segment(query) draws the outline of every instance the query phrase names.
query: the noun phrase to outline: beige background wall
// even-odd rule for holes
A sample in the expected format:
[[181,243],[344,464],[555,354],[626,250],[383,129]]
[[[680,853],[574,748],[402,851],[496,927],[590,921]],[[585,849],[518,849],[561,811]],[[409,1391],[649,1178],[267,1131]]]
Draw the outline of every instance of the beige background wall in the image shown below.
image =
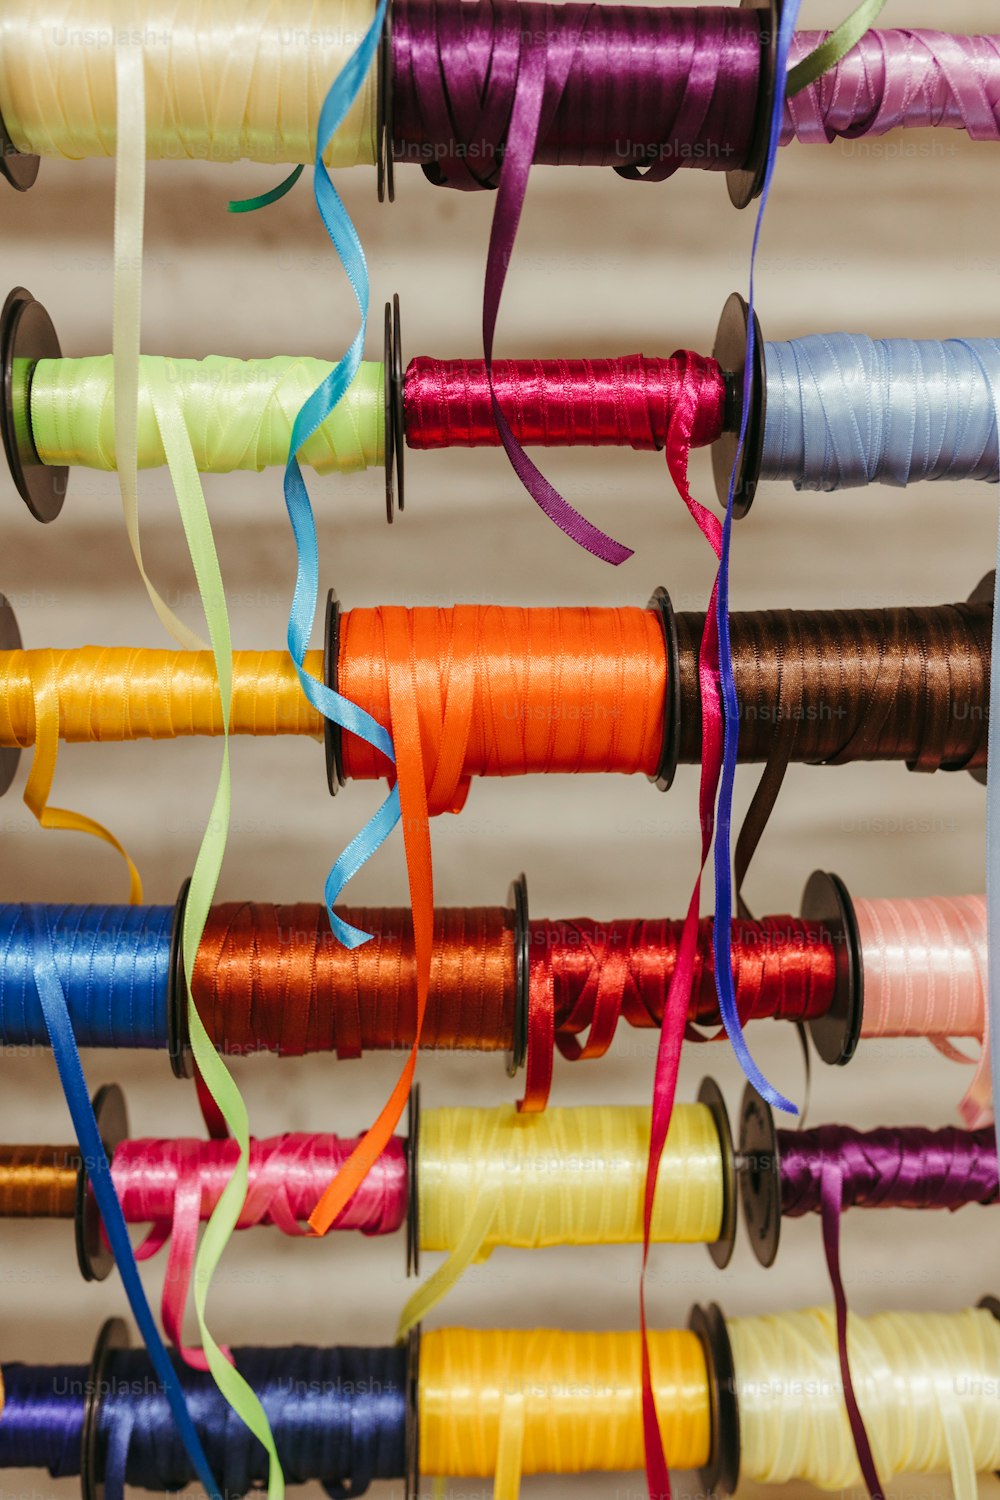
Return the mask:
[[[410,455],[407,515],[387,531],[377,475],[314,481],[325,583],[335,583],[346,605],[392,602],[641,603],[663,581],[683,608],[702,607],[711,583],[710,557],[653,454],[551,454],[545,470],[588,515],[637,549],[618,572],[597,563],[557,534],[520,490],[500,453]],[[997,148],[943,135],[783,152],[762,252],[759,305],[766,338],[842,329],[879,335],[968,336],[997,331]],[[685,345],[707,352],[725,295],[744,286],[752,217],[732,212],[721,179],[691,171],[660,187],[626,184],[608,171],[535,170],[502,316],[497,350],[512,355],[664,353]],[[250,217],[227,216],[226,199],[272,185],[274,169],[154,164],[149,175],[144,336],[148,352],[339,355],[355,325],[347,286],[318,224],[306,182],[278,208]],[[681,914],[694,872],[696,771],[685,769],[666,798],[639,779],[517,781],[475,786],[464,814],[434,826],[437,894],[441,903],[495,903],[523,867],[537,914]],[[992,564],[997,492],[969,485],[820,497],[768,488],[735,539],[734,598],[739,607],[941,601],[964,597]],[[836,868],[859,893],[882,896],[982,889],[984,792],[966,776],[919,778],[891,766],[793,770],[751,880],[757,910],[792,910],[813,867]],[[3,481],[0,585],[17,603],[26,644],[165,643],[129,559],[113,476],[77,472],[60,522],[42,530]],[[406,354],[475,355],[492,197],[434,191],[414,169],[401,170],[395,207],[377,205],[373,172],[357,171],[339,182],[368,249],[374,297],[370,357],[380,357],[381,301],[401,292]],[[215,1333],[229,1342],[388,1341],[406,1293],[400,1241],[297,1243],[260,1230],[234,1243],[211,1298]],[[322,753],[312,742],[235,745],[235,812],[221,896],[318,900],[328,865],[376,805],[376,790],[354,785],[333,803],[326,797]],[[22,281],[49,305],[68,355],[110,348],[112,164],[47,163],[30,195],[0,194],[0,290]],[[216,744],[73,747],[60,754],[56,800],[110,822],[138,860],[152,901],[170,901],[192,864],[219,765]],[[854,1308],[958,1308],[998,1289],[994,1219],[971,1209],[958,1220],[856,1214],[845,1234],[845,1272]],[[442,1323],[631,1327],[637,1319],[638,1249],[496,1255],[437,1314]],[[118,1279],[90,1288],[78,1280],[67,1226],[0,1228],[0,1356],[85,1359],[102,1317],[126,1310]],[[239,646],[282,642],[294,567],[278,472],[206,480]],[[817,1222],[789,1227],[777,1270],[760,1271],[745,1245],[723,1275],[700,1249],[656,1251],[652,1263],[652,1317],[666,1325],[683,1322],[693,1300],[717,1299],[732,1314],[774,1310],[828,1299]],[[949,1123],[966,1076],[921,1044],[869,1045],[849,1070],[816,1075],[812,1120]],[[236,1066],[256,1130],[362,1128],[386,1095],[396,1066],[389,1058],[348,1063],[247,1061]],[[42,834],[20,803],[26,767],[2,807],[4,899],[124,900],[124,873],[111,853],[76,836]],[[196,1130],[194,1091],[172,1081],[165,1058],[89,1054],[88,1078],[127,1084],[135,1131],[167,1135]],[[0,1059],[0,1131],[5,1139],[65,1139],[69,1125],[50,1056]],[[555,1093],[562,1102],[647,1100],[653,1071],[652,1037],[625,1033],[609,1060],[559,1069]],[[181,531],[164,476],[143,479],[144,533],[153,574],[169,600],[200,623]],[[426,1104],[514,1098],[499,1060],[441,1056],[420,1062]],[[884,23],[989,30],[997,11],[983,1],[892,0]],[[402,847],[397,838],[355,881],[351,897],[376,905],[405,899]],[[736,1108],[742,1081],[726,1047],[686,1054],[679,1097],[688,1099],[711,1067]],[[530,1482],[530,1497],[641,1496],[640,1476]],[[795,1036],[764,1028],[752,1037],[761,1064],[794,1092],[802,1079]],[[73,1495],[75,1484],[6,1475],[1,1493]],[[838,20],[845,0],[806,0],[807,25]],[[697,493],[712,494],[706,458],[695,463]],[[925,1495],[926,1484],[903,1481],[899,1495]],[[158,1298],[162,1260],[145,1277]],[[741,810],[754,778],[739,776]]]

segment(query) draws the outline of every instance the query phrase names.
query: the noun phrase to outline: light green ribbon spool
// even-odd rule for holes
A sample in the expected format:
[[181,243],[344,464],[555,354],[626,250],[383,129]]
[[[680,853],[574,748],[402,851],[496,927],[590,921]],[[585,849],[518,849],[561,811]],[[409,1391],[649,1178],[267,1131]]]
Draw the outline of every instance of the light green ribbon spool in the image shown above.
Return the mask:
[[[218,355],[195,361],[143,355],[140,360],[138,427],[138,461],[140,469],[164,466],[166,455],[150,392],[151,379],[165,380],[174,393],[190,438],[198,471],[206,474],[261,469],[286,463],[293,422],[300,407],[334,366],[318,359],[285,356],[245,361]],[[31,428],[40,462],[112,471],[117,468],[113,355],[74,359],[40,360],[34,367],[30,396]],[[355,472],[384,463],[384,371],[382,363],[364,362],[341,403],[301,451],[300,459],[321,474]]]

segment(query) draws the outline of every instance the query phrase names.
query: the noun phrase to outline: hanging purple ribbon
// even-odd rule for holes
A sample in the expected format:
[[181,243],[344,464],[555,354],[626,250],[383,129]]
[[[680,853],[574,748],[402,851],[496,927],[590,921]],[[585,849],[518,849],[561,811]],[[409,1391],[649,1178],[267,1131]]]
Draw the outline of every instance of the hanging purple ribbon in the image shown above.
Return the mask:
[[848,1307],[840,1266],[840,1226],[843,1204],[844,1175],[839,1156],[824,1154],[822,1174],[822,1196],[821,1219],[825,1256],[835,1303],[839,1363],[845,1404],[860,1469],[871,1500],[885,1500],[876,1468],[866,1427],[859,1407],[851,1373],[848,1344]]
[[502,444],[519,479],[543,512],[579,545],[603,561],[619,566],[634,553],[592,524],[553,487],[521,447],[500,407],[493,384],[493,343],[500,302],[520,220],[528,181],[539,135],[546,130],[562,96],[586,12],[577,15],[574,29],[559,33],[564,44],[558,48],[527,45],[522,48],[516,93],[505,143],[504,155],[491,231],[484,288],[483,323],[484,357],[494,416]]

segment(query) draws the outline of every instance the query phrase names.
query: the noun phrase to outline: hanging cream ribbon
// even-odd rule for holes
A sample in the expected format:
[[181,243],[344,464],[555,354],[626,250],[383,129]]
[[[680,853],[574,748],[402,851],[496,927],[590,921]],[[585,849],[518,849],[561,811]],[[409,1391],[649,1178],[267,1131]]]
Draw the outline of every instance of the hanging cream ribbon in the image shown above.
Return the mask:
[[138,500],[138,423],[146,148],[145,43],[136,40],[146,35],[142,8],[132,0],[118,0],[116,11],[115,58],[116,108],[116,148],[112,349],[114,358],[115,440],[120,494],[131,551],[153,607],[168,633],[187,649],[207,649],[207,644],[184,624],[163,600],[146,571],[140,544]]

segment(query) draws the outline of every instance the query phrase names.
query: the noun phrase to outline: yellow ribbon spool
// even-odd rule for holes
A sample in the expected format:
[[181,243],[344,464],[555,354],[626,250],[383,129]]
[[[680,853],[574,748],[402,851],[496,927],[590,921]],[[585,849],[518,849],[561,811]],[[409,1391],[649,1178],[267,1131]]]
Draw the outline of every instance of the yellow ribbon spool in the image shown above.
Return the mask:
[[[645,1106],[599,1106],[551,1108],[539,1114],[519,1113],[512,1105],[495,1108],[439,1108],[425,1112],[420,1121],[418,1160],[420,1249],[452,1252],[462,1237],[474,1199],[490,1198],[493,1214],[479,1251],[484,1255],[498,1245],[532,1249],[554,1246],[641,1243],[643,1236],[643,1199],[649,1147],[649,1110]],[[713,1114],[703,1103],[675,1106],[658,1176],[650,1239],[672,1243],[713,1243],[720,1235],[723,1213],[723,1147]]]
[[[510,1105],[497,1108],[447,1108],[430,1111],[421,1118],[417,1152],[418,1243],[422,1251],[447,1251],[447,1258],[413,1294],[401,1314],[398,1337],[415,1327],[456,1283],[471,1264],[487,1259],[497,1245],[531,1250],[559,1245],[588,1246],[642,1242],[644,1193],[649,1146],[649,1110],[643,1107],[599,1106],[548,1109],[542,1114],[520,1113]],[[726,1199],[724,1150],[718,1122],[706,1104],[675,1107],[657,1181],[650,1237],[656,1242],[714,1244],[722,1235]]]
[[[418,1406],[421,1473],[449,1477],[495,1477],[495,1500],[513,1500],[521,1474],[627,1471],[643,1469],[641,1346],[638,1333],[569,1333],[556,1330],[496,1331],[451,1328],[422,1334],[420,1353]],[[659,1331],[648,1335],[653,1388],[667,1460],[673,1469],[698,1469],[707,1463],[712,1445],[707,1363],[700,1340],[689,1331]]]

